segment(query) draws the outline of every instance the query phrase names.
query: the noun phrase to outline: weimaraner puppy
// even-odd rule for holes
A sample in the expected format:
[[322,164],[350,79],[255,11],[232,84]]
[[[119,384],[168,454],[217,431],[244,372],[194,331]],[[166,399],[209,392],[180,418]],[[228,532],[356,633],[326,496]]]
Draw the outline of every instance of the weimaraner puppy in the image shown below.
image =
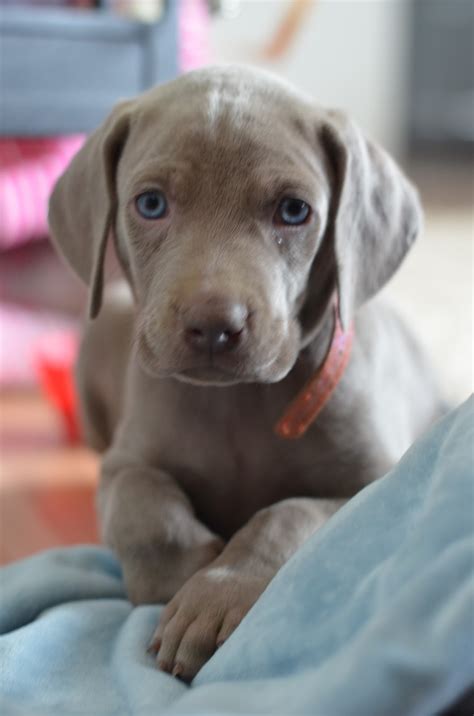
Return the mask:
[[[324,110],[283,82],[263,72],[241,67],[217,67],[196,71],[117,106],[81,150],[57,184],[49,206],[53,239],[71,266],[90,287],[90,316],[82,347],[78,375],[85,430],[91,444],[104,452],[98,501],[103,538],[121,559],[127,592],[133,604],[167,602],[151,644],[160,668],[188,681],[231,634],[283,564],[340,505],[373,480],[384,474],[441,410],[431,374],[414,341],[391,312],[372,298],[397,269],[421,227],[417,194],[395,163],[342,113]],[[108,240],[114,247],[133,298],[109,294],[101,311],[104,259]]]

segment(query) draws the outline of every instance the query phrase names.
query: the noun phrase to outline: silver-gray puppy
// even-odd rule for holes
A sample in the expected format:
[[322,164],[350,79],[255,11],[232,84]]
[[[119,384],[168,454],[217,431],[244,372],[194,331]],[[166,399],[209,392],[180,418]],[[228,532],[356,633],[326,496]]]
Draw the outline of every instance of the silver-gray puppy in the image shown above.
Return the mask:
[[[108,297],[97,320],[88,322],[78,372],[85,432],[94,447],[105,450],[98,501],[104,541],[118,552],[129,596],[134,603],[167,602],[153,644],[161,668],[189,681],[222,642],[231,634],[278,570],[308,537],[347,499],[388,470],[416,437],[440,413],[440,403],[428,368],[415,343],[391,312],[371,299],[395,272],[420,229],[420,207],[413,188],[384,150],[364,138],[363,133],[342,113],[316,107],[311,100],[269,75],[246,67],[208,67],[118,105],[62,175],[51,198],[50,220],[54,241],[74,269],[90,287],[90,316],[99,315],[107,240],[112,241],[134,300]],[[289,405],[315,375],[322,404],[299,439],[287,440],[273,429]],[[348,363],[327,391],[317,373],[322,363],[332,371],[334,359],[325,359],[338,331]]]

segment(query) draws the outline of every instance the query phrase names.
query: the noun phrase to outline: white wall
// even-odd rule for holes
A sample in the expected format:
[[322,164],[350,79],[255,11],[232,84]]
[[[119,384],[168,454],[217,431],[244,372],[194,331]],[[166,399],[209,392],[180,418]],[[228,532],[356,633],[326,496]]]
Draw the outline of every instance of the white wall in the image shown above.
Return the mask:
[[398,153],[403,149],[404,123],[407,89],[408,40],[410,0],[316,0],[292,47],[282,60],[271,63],[262,61],[260,53],[287,10],[291,0],[241,0],[239,16],[234,19],[219,18],[211,25],[215,62],[233,62],[256,63],[281,74],[314,97],[319,104],[346,109],[363,126],[366,132],[378,140],[391,151]]

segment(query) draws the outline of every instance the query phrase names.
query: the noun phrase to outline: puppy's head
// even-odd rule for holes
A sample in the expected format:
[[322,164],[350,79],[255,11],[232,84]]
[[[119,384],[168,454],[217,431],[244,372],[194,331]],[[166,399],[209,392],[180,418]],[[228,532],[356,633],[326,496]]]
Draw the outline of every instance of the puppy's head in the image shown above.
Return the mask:
[[391,159],[379,148],[369,142],[343,114],[317,109],[310,101],[270,75],[244,68],[212,68],[192,73],[119,106],[87,142],[57,184],[50,203],[50,222],[54,239],[70,264],[91,288],[90,312],[93,317],[100,311],[106,243],[110,235],[136,299],[138,356],[152,374],[203,383],[272,382],[282,379],[293,366],[300,350],[316,335],[322,318],[337,291],[341,323],[347,327],[357,307],[380,289],[397,268],[416,235],[420,217],[416,194]]

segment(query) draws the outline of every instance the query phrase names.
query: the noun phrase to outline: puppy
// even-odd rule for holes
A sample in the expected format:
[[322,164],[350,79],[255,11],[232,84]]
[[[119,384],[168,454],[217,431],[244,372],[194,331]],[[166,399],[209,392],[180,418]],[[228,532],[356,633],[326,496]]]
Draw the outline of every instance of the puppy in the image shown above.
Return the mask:
[[[389,469],[424,428],[440,413],[440,403],[428,368],[415,343],[394,315],[372,298],[396,271],[420,229],[420,209],[416,192],[393,161],[341,112],[324,110],[276,78],[250,68],[218,67],[194,72],[118,106],[90,138],[55,187],[49,208],[53,240],[74,270],[90,287],[90,322],[86,328],[78,374],[84,425],[90,444],[104,452],[98,502],[103,538],[121,559],[128,594],[133,604],[167,602],[152,643],[160,668],[189,681],[245,616],[278,570],[345,500]],[[101,312],[104,259],[108,240],[114,244],[131,296],[109,295]]]

